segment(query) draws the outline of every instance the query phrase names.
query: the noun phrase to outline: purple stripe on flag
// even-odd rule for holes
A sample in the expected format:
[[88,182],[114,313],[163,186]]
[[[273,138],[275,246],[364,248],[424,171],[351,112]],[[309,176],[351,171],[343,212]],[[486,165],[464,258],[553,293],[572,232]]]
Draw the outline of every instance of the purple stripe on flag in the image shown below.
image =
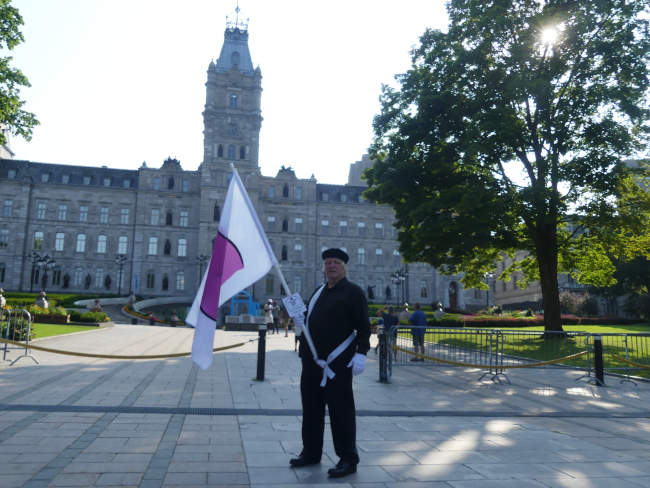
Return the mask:
[[203,313],[215,321],[218,315],[219,295],[222,285],[237,271],[244,268],[243,260],[239,251],[233,242],[219,232],[214,243],[213,252],[201,302],[201,309]]

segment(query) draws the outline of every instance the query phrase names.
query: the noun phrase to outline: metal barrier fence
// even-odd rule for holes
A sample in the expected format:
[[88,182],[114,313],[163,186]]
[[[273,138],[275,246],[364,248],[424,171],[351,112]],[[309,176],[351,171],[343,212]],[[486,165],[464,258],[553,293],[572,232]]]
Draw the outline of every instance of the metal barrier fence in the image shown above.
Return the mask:
[[[584,332],[558,332],[457,328],[421,327],[400,327],[387,331],[380,329],[380,381],[387,381],[395,366],[428,364],[432,366],[450,366],[472,367],[483,370],[481,377],[490,376],[495,382],[504,378],[509,381],[506,373],[508,369],[566,367],[585,371],[585,378],[595,374],[597,384],[603,383],[602,377],[604,373],[623,375],[624,379],[631,381],[632,374],[650,379],[650,333],[620,333],[596,334]],[[424,350],[414,348],[413,332],[419,330],[424,333]]]
[[24,343],[24,347],[11,345],[5,342],[3,345],[3,360],[7,361],[7,355],[10,350],[15,349],[23,349],[24,352],[11,361],[10,366],[25,357],[29,357],[38,364],[40,364],[29,348],[29,344],[31,336],[31,324],[32,322],[31,315],[27,310],[21,309],[10,309],[6,310],[0,310],[0,335],[5,339]]

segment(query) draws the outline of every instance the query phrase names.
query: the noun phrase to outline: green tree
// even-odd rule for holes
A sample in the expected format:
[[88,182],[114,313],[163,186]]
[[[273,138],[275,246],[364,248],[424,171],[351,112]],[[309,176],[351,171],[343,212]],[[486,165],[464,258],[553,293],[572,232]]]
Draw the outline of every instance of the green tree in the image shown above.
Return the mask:
[[562,330],[557,274],[572,271],[579,281],[600,286],[612,285],[614,268],[607,252],[616,247],[629,258],[645,251],[626,243],[616,226],[625,224],[631,229],[643,222],[622,221],[615,204],[625,175],[623,159],[640,150],[648,139],[648,54],[650,50],[647,15],[650,0],[523,0],[517,1],[451,0],[448,4],[450,24],[447,33],[428,29],[412,53],[412,69],[396,77],[400,88],[383,87],[381,112],[374,120],[375,139],[370,152],[376,163],[366,173],[368,198],[391,205],[395,211],[401,251],[406,260],[427,262],[447,272],[463,272],[465,286],[485,288],[482,277],[493,270],[504,254],[514,256],[514,250],[527,250],[527,255],[500,274],[502,279],[519,270],[523,276],[519,286],[538,279],[542,289],[546,330]]
[[[12,56],[0,56],[0,127],[8,130],[11,134],[20,136],[30,141],[33,127],[39,123],[33,114],[22,109],[24,102],[20,98],[20,87],[30,87],[27,77],[19,70],[11,66]],[[23,20],[18,10],[10,5],[10,0],[0,0],[0,49],[12,50],[16,46],[24,41],[20,28],[23,24]],[[5,134],[0,131],[0,144],[7,143]]]

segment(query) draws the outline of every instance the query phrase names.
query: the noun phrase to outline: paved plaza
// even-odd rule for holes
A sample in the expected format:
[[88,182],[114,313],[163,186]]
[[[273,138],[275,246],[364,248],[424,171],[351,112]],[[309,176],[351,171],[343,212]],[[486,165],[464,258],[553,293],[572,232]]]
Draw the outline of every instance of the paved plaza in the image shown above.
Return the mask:
[[[418,363],[394,368],[390,384],[378,383],[378,363],[371,349],[366,373],[354,379],[358,414],[358,445],[361,461],[356,474],[337,480],[327,479],[327,469],[337,462],[327,425],[325,451],[321,465],[290,470],[288,460],[300,451],[299,363],[292,334],[268,335],[264,382],[255,381],[257,353],[256,333],[216,331],[215,347],[244,342],[243,346],[216,353],[212,367],[204,372],[195,367],[188,357],[152,360],[114,360],[77,357],[34,351],[40,365],[26,357],[8,366],[23,351],[12,349],[0,366],[0,487],[230,487],[288,487],[309,486],[417,488],[525,488],[650,487],[650,383],[634,384],[607,377],[607,387],[594,387],[581,373],[560,368],[509,371],[510,384],[479,379],[482,371]],[[49,348],[117,355],[167,354],[190,351],[193,329],[116,324],[112,327],[41,340],[34,343]]]

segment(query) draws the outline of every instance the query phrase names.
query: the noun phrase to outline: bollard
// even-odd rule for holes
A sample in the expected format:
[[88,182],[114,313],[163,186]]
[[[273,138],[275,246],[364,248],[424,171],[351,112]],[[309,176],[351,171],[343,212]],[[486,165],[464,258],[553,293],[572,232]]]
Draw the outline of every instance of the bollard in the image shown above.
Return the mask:
[[605,386],[604,377],[603,353],[602,342],[602,337],[599,335],[593,335],[594,345],[594,364],[596,384],[598,386]]
[[378,337],[379,361],[379,382],[384,383],[388,383],[388,343],[386,335],[386,331],[384,326],[380,325],[377,330]]
[[257,358],[257,375],[256,380],[260,381],[264,381],[265,369],[265,343],[266,329],[266,325],[259,325],[258,355]]

